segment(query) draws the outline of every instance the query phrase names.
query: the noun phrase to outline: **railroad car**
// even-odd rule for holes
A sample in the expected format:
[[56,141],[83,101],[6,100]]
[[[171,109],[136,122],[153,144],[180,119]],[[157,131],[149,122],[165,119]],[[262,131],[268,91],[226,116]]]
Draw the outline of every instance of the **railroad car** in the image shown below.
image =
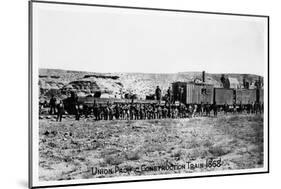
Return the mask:
[[[203,83],[179,82],[173,82],[172,85],[172,104],[177,106],[180,102],[187,105],[194,104],[214,104],[215,101],[218,106],[222,106],[225,104],[232,106],[236,103],[236,104],[240,104],[240,101],[244,105],[255,102],[263,103],[263,89],[242,89],[220,88],[216,88],[212,85]],[[88,97],[77,97],[74,93],[72,96],[64,100],[65,108],[69,114],[75,113],[75,109],[77,105],[82,109],[86,111],[92,109],[95,103],[104,106],[108,103],[111,104],[126,104],[130,103],[145,104],[153,104],[166,105],[167,101],[150,100],[128,99],[106,98],[99,98],[90,96]]]
[[199,83],[201,84],[182,82],[176,82],[172,83],[172,86],[174,101],[180,101],[181,103],[188,104],[194,104],[207,103],[212,104],[213,102],[213,89],[214,89],[213,85],[203,84]]
[[259,96],[258,95],[257,89],[238,89],[234,92],[236,92],[236,104],[240,104],[240,103],[244,105],[247,104],[253,104],[251,103],[256,102]]
[[208,103],[213,105],[215,101],[218,106],[221,106],[225,104],[232,105],[236,104],[240,104],[240,101],[244,105],[255,102],[263,103],[263,89],[244,89],[222,88],[216,88],[212,85],[201,83],[176,82],[175,81],[172,85],[173,96],[174,102],[178,101],[185,104],[198,104],[202,103],[204,104]]

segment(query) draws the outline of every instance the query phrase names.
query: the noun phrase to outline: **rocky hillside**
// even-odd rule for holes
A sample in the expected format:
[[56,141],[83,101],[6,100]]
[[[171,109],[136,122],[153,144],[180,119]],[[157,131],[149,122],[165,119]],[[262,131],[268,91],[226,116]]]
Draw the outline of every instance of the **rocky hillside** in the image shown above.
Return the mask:
[[[63,98],[67,96],[70,91],[76,91],[79,96],[93,95],[97,92],[101,92],[103,97],[107,97],[120,98],[125,96],[125,94],[136,94],[139,99],[145,99],[146,94],[147,95],[153,94],[156,86],[160,86],[161,90],[165,92],[172,82],[179,81],[188,81],[201,80],[202,74],[201,72],[185,72],[169,74],[132,73],[99,73],[91,72],[73,71],[53,69],[39,69],[39,77],[40,99],[48,99],[53,94]],[[206,82],[217,87],[221,86],[220,78],[222,74],[212,74],[206,73]],[[236,78],[242,86],[242,77],[246,77],[247,81],[254,82],[258,77],[257,75],[245,74],[224,74],[229,77]]]

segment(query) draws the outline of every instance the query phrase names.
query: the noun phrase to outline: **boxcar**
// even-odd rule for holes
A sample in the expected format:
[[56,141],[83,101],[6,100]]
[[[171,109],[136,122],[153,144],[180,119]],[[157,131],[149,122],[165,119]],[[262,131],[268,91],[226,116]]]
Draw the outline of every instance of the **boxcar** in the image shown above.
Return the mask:
[[211,85],[197,84],[193,84],[191,83],[186,85],[186,99],[185,103],[188,104],[198,104],[202,103],[206,104],[207,103],[212,104],[213,100],[213,86]]
[[239,103],[246,104],[250,103],[250,104],[256,101],[257,101],[257,90],[255,89],[237,89],[236,92],[236,103],[239,104]]
[[172,87],[175,101],[179,101],[185,104],[194,104],[207,103],[212,104],[213,100],[213,85],[201,84],[192,83],[182,82],[176,82],[172,84]]
[[214,88],[214,101],[215,101],[217,105],[224,105],[226,103],[229,105],[233,105],[235,99],[234,94],[234,89],[218,88]]

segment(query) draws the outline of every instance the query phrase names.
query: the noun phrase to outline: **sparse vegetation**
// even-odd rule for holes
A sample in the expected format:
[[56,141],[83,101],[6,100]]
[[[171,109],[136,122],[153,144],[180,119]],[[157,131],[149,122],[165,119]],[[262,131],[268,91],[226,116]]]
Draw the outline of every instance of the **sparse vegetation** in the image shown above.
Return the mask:
[[[188,161],[201,162],[208,158],[221,158],[223,162],[223,166],[219,169],[238,169],[263,167],[263,118],[259,115],[229,115],[216,118],[209,118],[205,117],[189,119],[163,120],[155,120],[127,121],[123,120],[111,121],[101,121],[95,122],[90,119],[84,120],[79,122],[69,118],[65,118],[62,123],[51,121],[54,119],[43,119],[39,121],[40,125],[39,142],[39,156],[40,154],[39,172],[40,180],[60,180],[98,177],[125,176],[130,173],[124,173],[120,175],[92,175],[89,171],[90,167],[111,168],[115,166],[124,167],[136,167],[142,165],[185,164]],[[142,175],[147,174],[161,174],[176,173],[172,171],[166,172],[143,172]],[[206,169],[197,169],[191,170],[185,169],[178,172],[211,171]]]

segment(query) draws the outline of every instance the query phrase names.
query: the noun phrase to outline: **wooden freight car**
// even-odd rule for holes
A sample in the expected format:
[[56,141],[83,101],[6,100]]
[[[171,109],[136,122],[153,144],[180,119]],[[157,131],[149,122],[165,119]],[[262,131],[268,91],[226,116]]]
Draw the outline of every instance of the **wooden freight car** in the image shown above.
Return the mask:
[[183,82],[174,82],[176,83],[172,83],[172,88],[174,97],[174,101],[179,101],[185,104],[198,104],[202,103],[206,104],[207,103],[212,104],[213,102],[213,89],[214,89],[213,85],[204,84],[200,84]]
[[214,88],[214,101],[215,101],[217,105],[224,105],[226,103],[229,105],[233,105],[235,101],[234,90],[234,89],[218,88]]
[[248,104],[252,104],[252,103],[257,101],[258,94],[257,93],[257,89],[237,89],[236,92],[236,104],[238,104],[242,103],[243,105]]

